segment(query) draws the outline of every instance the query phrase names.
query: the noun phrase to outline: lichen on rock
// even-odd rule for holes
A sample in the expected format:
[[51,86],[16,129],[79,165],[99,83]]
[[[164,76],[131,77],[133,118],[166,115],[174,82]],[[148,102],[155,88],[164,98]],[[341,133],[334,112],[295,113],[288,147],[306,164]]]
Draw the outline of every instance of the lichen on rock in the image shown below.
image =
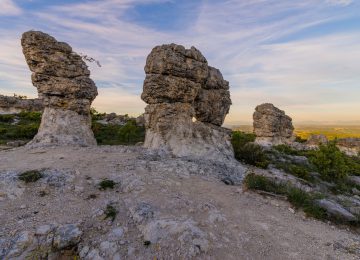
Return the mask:
[[92,102],[97,95],[97,89],[94,82],[89,78],[90,72],[87,67],[81,56],[73,52],[71,47],[67,43],[59,42],[51,36],[39,31],[28,31],[23,34],[21,41],[24,55],[27,63],[32,72],[32,83],[37,88],[39,96],[43,101],[44,107],[45,106],[41,124],[38,133],[28,145],[32,146],[55,145],[78,145],[82,146],[95,145],[96,141],[91,130],[90,107]]

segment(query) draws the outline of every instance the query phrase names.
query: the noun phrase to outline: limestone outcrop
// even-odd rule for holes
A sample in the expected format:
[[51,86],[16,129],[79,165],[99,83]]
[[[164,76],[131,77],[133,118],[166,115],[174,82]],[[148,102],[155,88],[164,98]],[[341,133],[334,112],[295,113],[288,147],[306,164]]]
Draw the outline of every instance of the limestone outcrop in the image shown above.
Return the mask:
[[291,143],[294,139],[293,132],[294,128],[292,124],[292,120],[291,117],[287,116],[284,111],[280,110],[272,104],[268,103],[264,103],[256,107],[253,116],[253,122],[254,132],[256,135],[256,143],[264,145],[271,145],[286,144]]
[[314,134],[310,135],[306,142],[306,145],[311,146],[317,146],[321,144],[327,144],[328,142],[328,140],[326,136],[322,134]]
[[39,112],[43,110],[43,104],[41,99],[29,99],[16,96],[8,96],[0,95],[0,114],[14,114],[19,113],[22,111],[26,111]]
[[43,101],[44,106],[44,110],[40,127],[38,133],[29,144],[31,146],[54,145],[78,145],[82,146],[95,145],[96,141],[91,130],[90,105],[97,95],[97,89],[94,82],[90,78],[90,71],[80,56],[72,51],[72,49],[67,43],[59,42],[54,38],[47,34],[37,31],[24,32],[21,41],[24,55],[27,63],[32,72],[32,83],[37,88],[39,96]]
[[228,82],[224,80],[222,74],[218,69],[208,66],[207,61],[200,51],[193,47],[186,49],[182,45],[170,44],[155,47],[147,58],[145,69],[146,75],[143,88],[142,99],[148,104],[144,113],[146,132],[145,147],[166,149],[178,156],[203,156],[216,159],[234,157],[230,141],[230,130],[221,127],[230,108],[231,102]]
[[348,155],[353,156],[359,155],[360,153],[360,138],[340,138],[339,140],[338,138],[336,143],[339,149],[344,152]]

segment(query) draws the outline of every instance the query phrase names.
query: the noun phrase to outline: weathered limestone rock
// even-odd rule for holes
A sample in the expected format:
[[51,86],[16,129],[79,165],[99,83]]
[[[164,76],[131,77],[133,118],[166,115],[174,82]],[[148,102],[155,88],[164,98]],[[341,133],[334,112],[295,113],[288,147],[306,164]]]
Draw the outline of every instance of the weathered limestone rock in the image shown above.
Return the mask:
[[337,139],[337,147],[342,151],[346,153],[347,155],[352,156],[360,155],[360,138],[340,138],[342,139]]
[[306,145],[315,146],[317,146],[321,144],[327,144],[328,142],[328,140],[326,136],[322,134],[318,134],[318,135],[313,134],[311,135],[310,135],[306,143]]
[[284,113],[286,112],[279,109],[272,104],[266,103],[256,107],[253,116],[253,120],[254,132],[257,136],[255,142],[264,145],[274,145],[290,143],[294,140],[293,132],[294,128],[292,124],[292,119]]
[[79,55],[73,52],[71,47],[67,43],[59,42],[54,38],[44,33],[36,31],[30,31],[23,34],[21,41],[23,50],[28,66],[33,73],[32,78],[33,85],[37,88],[39,96],[43,101],[45,107],[40,127],[38,133],[29,144],[31,146],[54,145],[78,145],[82,146],[95,145],[96,141],[91,130],[90,105],[97,95],[97,89],[94,82],[89,78],[90,72],[85,63]]
[[214,159],[229,158],[234,157],[230,141],[230,130],[221,127],[230,108],[231,102],[228,82],[224,80],[219,70],[208,66],[206,59],[196,48],[186,49],[182,46],[175,44],[156,46],[149,55],[145,67],[146,77],[141,98],[148,104],[144,113],[146,132],[145,147],[154,148],[163,148],[171,151],[176,156],[203,156]]
[[39,112],[43,110],[43,103],[41,99],[31,99],[23,98],[15,96],[8,96],[0,95],[0,114],[14,114],[19,113],[24,110],[27,111],[34,111]]

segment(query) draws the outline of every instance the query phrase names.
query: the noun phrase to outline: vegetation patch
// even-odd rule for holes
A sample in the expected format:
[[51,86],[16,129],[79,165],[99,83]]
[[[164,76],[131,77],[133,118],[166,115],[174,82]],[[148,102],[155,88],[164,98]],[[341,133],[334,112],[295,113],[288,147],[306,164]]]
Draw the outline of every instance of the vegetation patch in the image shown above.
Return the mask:
[[110,218],[113,222],[114,221],[118,212],[111,204],[108,204],[106,207],[105,212],[104,210],[105,218],[106,219]]
[[339,149],[336,145],[336,141],[332,141],[325,145],[320,145],[318,150],[308,151],[307,156],[312,164],[314,165],[321,176],[325,180],[332,181],[336,181],[343,180],[354,170],[350,163],[349,166],[350,161],[349,157],[339,150]]
[[100,190],[113,189],[116,184],[113,180],[105,179],[103,179],[99,184],[99,188]]
[[39,180],[39,179],[43,177],[43,175],[40,171],[36,170],[30,170],[32,171],[27,171],[18,175],[19,180],[24,181],[26,183],[35,182]]
[[24,111],[20,113],[15,115],[0,115],[0,144],[4,144],[9,141],[20,140],[25,140],[23,141],[31,140],[36,134],[40,125],[41,119],[41,112],[28,112]]
[[232,140],[231,140],[234,151],[234,155],[236,159],[245,163],[258,167],[263,168],[267,168],[270,162],[268,157],[262,147],[254,143],[255,138],[254,134],[245,133],[243,132],[235,131],[232,135]]
[[288,184],[280,184],[273,181],[263,176],[256,175],[252,173],[247,175],[244,181],[245,186],[249,189],[256,190],[260,190],[272,193],[281,195],[285,195],[290,203],[296,208],[300,208],[309,216],[319,219],[327,219],[327,215],[325,210],[319,207],[315,202],[315,200],[320,198],[323,196],[320,194],[313,194],[307,193],[297,188],[293,187]]

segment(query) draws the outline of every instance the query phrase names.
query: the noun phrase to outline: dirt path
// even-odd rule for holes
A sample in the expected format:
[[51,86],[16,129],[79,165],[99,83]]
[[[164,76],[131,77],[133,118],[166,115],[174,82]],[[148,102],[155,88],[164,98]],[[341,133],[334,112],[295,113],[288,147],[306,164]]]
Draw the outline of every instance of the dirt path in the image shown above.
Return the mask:
[[[116,259],[117,254],[122,259],[173,259],[186,258],[217,259],[359,259],[360,239],[358,235],[323,222],[306,218],[302,212],[292,213],[287,202],[249,192],[244,192],[240,186],[226,186],[211,174],[218,168],[198,167],[192,162],[149,153],[141,147],[111,147],[106,146],[90,148],[46,148],[30,150],[23,148],[0,151],[0,238],[5,240],[23,230],[32,230],[41,225],[53,223],[80,223],[83,233],[78,250],[88,247],[98,252],[99,258],[84,254],[84,259]],[[58,171],[66,177],[60,186],[52,186],[48,183],[23,184],[10,182],[4,176],[13,172],[18,173],[28,170],[45,168]],[[107,249],[101,243],[109,240],[109,232],[120,226],[124,231],[124,235],[114,242],[116,249]],[[103,178],[110,178],[118,183],[114,190],[100,191],[96,185]],[[104,220],[103,213],[104,208],[109,203],[113,204],[118,211],[115,221]],[[19,192],[9,197],[11,187]],[[150,246],[144,246],[144,241],[151,241]]]

